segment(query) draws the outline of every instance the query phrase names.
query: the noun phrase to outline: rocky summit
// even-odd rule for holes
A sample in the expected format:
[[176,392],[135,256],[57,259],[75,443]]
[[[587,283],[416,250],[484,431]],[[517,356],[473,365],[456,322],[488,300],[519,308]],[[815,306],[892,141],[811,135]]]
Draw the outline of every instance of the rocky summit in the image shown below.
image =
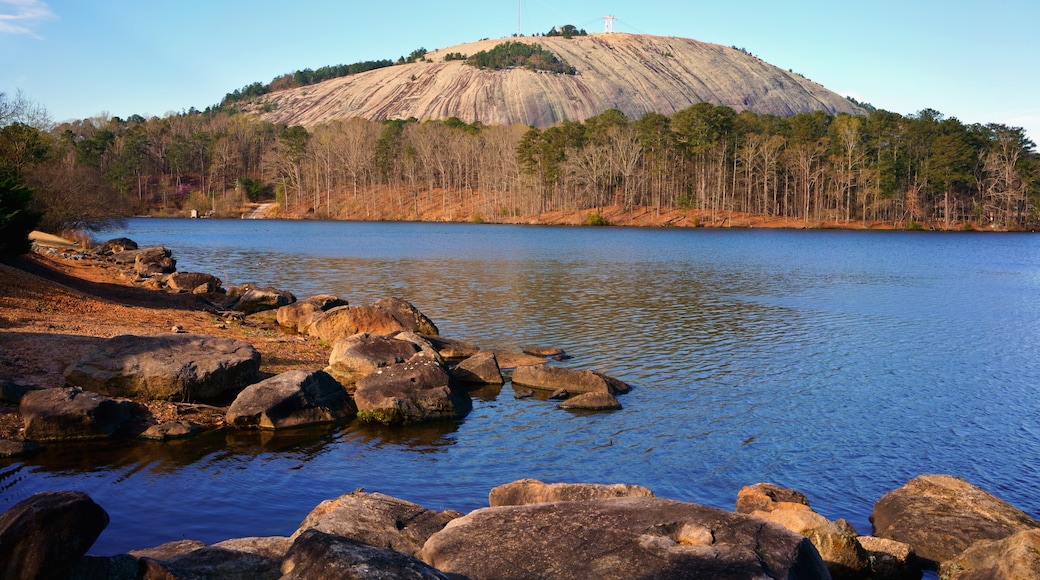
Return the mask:
[[[372,120],[396,119],[443,120],[454,116],[468,123],[478,121],[487,125],[526,125],[544,128],[565,120],[580,121],[614,108],[635,120],[650,112],[668,115],[702,101],[779,117],[820,110],[832,114],[865,112],[852,102],[801,75],[771,65],[745,51],[686,38],[614,33],[572,37],[526,37],[484,40],[431,51],[419,62],[401,64],[265,95],[252,106],[253,111],[269,122],[313,126],[340,119],[361,118]],[[574,75],[515,68],[496,70],[477,68],[456,57],[460,55],[470,56],[510,41],[537,44],[574,68]]]

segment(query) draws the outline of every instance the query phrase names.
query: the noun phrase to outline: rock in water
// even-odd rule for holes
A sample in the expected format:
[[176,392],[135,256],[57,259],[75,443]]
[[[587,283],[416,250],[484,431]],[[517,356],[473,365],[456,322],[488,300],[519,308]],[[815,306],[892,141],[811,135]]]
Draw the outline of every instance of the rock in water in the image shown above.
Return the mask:
[[918,557],[930,562],[933,566],[956,556],[977,541],[1002,539],[1018,532],[1040,528],[1040,524],[1020,510],[962,479],[947,475],[920,475],[905,485],[884,495],[875,505],[870,517],[876,537],[896,540],[910,545]]
[[817,552],[806,538],[757,518],[699,505],[657,498],[627,497],[479,509],[448,524],[443,530],[431,536],[422,549],[421,559],[448,575],[456,574],[471,580],[488,579],[505,580],[539,578],[548,580],[579,579],[619,580],[709,578],[716,580],[757,578],[822,579],[830,577]]
[[85,493],[72,491],[40,492],[14,505],[0,516],[0,570],[5,578],[66,578],[71,569],[88,550],[109,522],[109,515]]
[[356,416],[357,410],[343,386],[322,370],[292,370],[252,385],[241,392],[227,411],[226,420],[229,426],[239,428],[268,429],[278,429],[318,423],[338,421]]
[[358,381],[354,396],[358,409],[358,418],[364,421],[388,424],[403,424],[437,420],[458,419],[467,415],[472,408],[472,401],[468,393],[458,385],[440,365],[426,358],[416,357],[408,362],[396,364],[380,369]]

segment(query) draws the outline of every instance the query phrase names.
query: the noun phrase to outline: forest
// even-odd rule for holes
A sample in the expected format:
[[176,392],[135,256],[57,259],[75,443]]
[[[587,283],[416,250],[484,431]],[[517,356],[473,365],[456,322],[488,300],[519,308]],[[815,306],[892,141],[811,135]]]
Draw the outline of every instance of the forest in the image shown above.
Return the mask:
[[34,209],[45,211],[43,227],[50,231],[98,229],[112,219],[133,215],[183,215],[192,208],[205,215],[239,217],[248,201],[275,201],[280,216],[331,219],[422,219],[419,207],[441,206],[443,219],[495,222],[552,211],[595,211],[606,206],[691,211],[702,225],[726,225],[733,215],[790,218],[805,227],[854,227],[858,223],[884,222],[900,228],[1021,230],[1034,228],[1040,216],[1040,158],[1023,129],[999,124],[967,124],[929,109],[906,116],[878,109],[859,116],[813,112],[782,118],[701,103],[667,116],[651,112],[632,120],[617,110],[543,129],[520,126],[485,126],[453,118],[442,121],[348,119],[314,127],[274,125],[249,115],[218,109],[148,118],[97,117],[56,124],[48,122],[39,105],[0,93],[0,174],[11,176],[34,191]]

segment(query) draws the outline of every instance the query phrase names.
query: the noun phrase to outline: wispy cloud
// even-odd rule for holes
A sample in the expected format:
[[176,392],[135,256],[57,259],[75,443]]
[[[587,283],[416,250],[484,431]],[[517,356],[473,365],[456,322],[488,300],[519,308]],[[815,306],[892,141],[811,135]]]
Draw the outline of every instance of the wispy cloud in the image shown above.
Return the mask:
[[10,34],[25,35],[37,38],[41,38],[35,31],[36,27],[45,20],[57,18],[45,2],[34,0],[0,0],[0,34]]

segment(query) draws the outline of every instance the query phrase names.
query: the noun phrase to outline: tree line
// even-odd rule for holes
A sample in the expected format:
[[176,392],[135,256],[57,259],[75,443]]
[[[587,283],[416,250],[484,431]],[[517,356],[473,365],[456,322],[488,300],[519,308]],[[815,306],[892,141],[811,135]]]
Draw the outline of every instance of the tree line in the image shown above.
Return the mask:
[[440,206],[448,219],[480,218],[487,221],[548,211],[595,210],[607,206],[692,210],[707,225],[726,225],[738,214],[788,218],[812,227],[847,225],[854,221],[889,222],[899,227],[1033,227],[1040,216],[1040,157],[1022,129],[998,124],[965,124],[929,109],[907,116],[877,109],[863,115],[805,113],[783,118],[701,103],[670,115],[649,113],[635,121],[612,109],[582,122],[568,121],[546,129],[517,126],[486,126],[453,118],[441,121],[347,119],[309,128],[272,124],[244,114],[215,110],[149,118],[99,117],[46,126],[0,117],[0,173],[13,175],[35,191],[48,229],[88,228],[114,217],[143,213],[172,214],[189,209],[235,216],[247,200],[276,200],[283,214],[338,219],[377,219],[390,207],[398,214],[418,216],[420,207]]

